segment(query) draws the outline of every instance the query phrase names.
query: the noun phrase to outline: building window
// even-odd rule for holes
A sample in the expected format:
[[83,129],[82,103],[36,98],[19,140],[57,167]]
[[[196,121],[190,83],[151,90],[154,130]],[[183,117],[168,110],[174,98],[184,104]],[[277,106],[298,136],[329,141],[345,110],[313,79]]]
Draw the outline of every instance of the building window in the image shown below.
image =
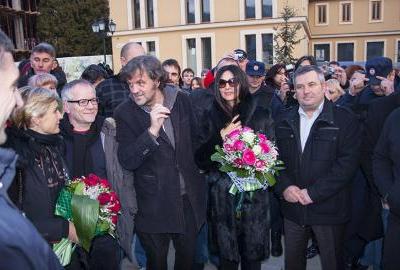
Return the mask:
[[195,74],[199,74],[201,70],[206,69],[211,69],[213,65],[213,38],[212,34],[202,34],[196,35],[187,36],[183,38],[184,53],[183,57],[184,61],[183,66],[188,67],[194,70]]
[[201,0],[201,22],[210,22],[210,0]]
[[201,38],[202,50],[202,62],[201,69],[211,69],[212,67],[212,49],[211,38],[209,37],[203,37],[205,38]]
[[255,0],[245,0],[245,18],[248,19],[255,19],[256,15],[255,6]]
[[341,14],[340,19],[341,17],[341,22],[347,23],[352,21],[352,4],[348,2],[344,3],[341,3]]
[[262,39],[262,61],[263,63],[272,65],[273,63],[273,34],[263,34],[261,35]]
[[148,41],[146,42],[147,50],[147,54],[150,55],[157,57],[156,56],[156,48],[155,41]]
[[317,4],[316,7],[316,15],[317,25],[324,25],[328,24],[328,5],[326,4]]
[[255,60],[256,58],[257,51],[256,46],[256,35],[254,34],[250,34],[252,35],[245,35],[245,42],[246,50],[248,57],[248,59]]
[[186,23],[190,24],[194,24],[195,22],[195,0],[185,0],[186,16]]
[[269,29],[264,30],[250,31],[242,31],[241,36],[241,47],[245,49],[248,55],[248,60],[255,60],[264,62],[267,65],[272,65],[274,61],[273,54],[274,49],[273,48],[273,31]]
[[366,60],[369,60],[376,57],[384,56],[384,41],[375,41],[371,42],[367,42],[366,55]]
[[370,2],[371,8],[371,20],[374,21],[378,21],[382,20],[382,1],[372,1]]
[[354,60],[354,43],[338,43],[337,46],[337,61],[346,61],[353,62]]
[[400,40],[398,40],[397,43],[397,57],[396,58],[398,63],[400,63]]
[[270,18],[274,15],[271,14],[273,13],[272,8],[272,0],[262,0],[262,17],[265,18]]
[[147,27],[154,27],[154,11],[153,0],[146,0],[146,19]]
[[330,44],[315,44],[314,47],[314,54],[316,61],[321,62],[330,61]]
[[141,28],[140,8],[140,0],[132,0],[132,11],[134,24],[134,28]]

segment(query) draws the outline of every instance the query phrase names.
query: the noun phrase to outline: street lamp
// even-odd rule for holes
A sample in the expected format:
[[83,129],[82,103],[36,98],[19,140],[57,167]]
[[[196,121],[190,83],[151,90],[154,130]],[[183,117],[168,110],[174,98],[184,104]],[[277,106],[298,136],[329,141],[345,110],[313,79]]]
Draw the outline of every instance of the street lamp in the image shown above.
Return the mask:
[[105,40],[109,35],[113,35],[116,29],[116,25],[113,20],[105,19],[101,18],[93,22],[91,26],[92,28],[93,33],[97,34],[103,38],[103,48],[104,60],[104,64],[106,64],[106,49]]

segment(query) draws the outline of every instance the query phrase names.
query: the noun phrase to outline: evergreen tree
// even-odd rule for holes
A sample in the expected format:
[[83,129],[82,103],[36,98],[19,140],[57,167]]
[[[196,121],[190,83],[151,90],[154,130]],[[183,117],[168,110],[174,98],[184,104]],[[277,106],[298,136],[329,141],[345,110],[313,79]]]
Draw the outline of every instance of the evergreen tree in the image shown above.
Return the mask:
[[289,23],[290,19],[296,16],[296,13],[294,9],[286,4],[283,8],[281,15],[284,21],[279,27],[273,27],[276,32],[274,36],[274,45],[275,59],[276,63],[290,64],[295,62],[296,60],[293,55],[294,51],[294,46],[300,43],[303,38],[296,38],[297,31],[301,29],[301,24],[297,23]]
[[[63,57],[70,56],[96,55],[103,54],[103,39],[92,32],[91,24],[98,18],[109,18],[109,9],[108,0],[41,0],[38,9],[41,15],[38,18],[37,26],[38,36],[41,42],[47,42],[51,44],[56,48],[57,56]],[[111,53],[111,45],[110,38],[106,38],[106,49],[107,53]]]

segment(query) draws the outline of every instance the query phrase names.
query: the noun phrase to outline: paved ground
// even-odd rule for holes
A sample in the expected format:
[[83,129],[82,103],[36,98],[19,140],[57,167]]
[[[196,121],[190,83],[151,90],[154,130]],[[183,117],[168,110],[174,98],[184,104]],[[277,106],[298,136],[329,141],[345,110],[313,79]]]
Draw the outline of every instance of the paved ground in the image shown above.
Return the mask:
[[[282,270],[284,269],[283,264],[283,256],[277,258],[275,257],[271,257],[267,260],[263,262],[262,266],[262,270]],[[307,270],[321,270],[320,261],[318,256],[310,260],[308,260]],[[169,267],[168,268],[172,270],[173,269],[173,265],[175,254],[174,248],[173,247],[171,243],[168,260]],[[124,261],[123,263],[122,270],[134,270],[138,269],[136,265],[136,263],[133,265]],[[207,264],[204,270],[218,270],[215,266],[211,264]]]

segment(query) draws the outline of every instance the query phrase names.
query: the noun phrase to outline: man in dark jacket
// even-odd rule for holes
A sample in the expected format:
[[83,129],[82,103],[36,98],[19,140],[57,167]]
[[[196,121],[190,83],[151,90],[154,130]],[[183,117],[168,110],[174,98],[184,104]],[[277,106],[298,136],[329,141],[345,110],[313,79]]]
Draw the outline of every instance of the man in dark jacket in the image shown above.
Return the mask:
[[135,220],[137,234],[146,252],[148,269],[167,269],[167,257],[170,239],[173,241],[176,251],[175,269],[192,269],[195,250],[197,232],[205,220],[205,181],[201,176],[194,161],[192,141],[194,137],[192,125],[193,121],[190,97],[173,87],[166,85],[166,78],[160,62],[153,56],[140,56],[133,59],[124,67],[122,72],[130,87],[130,98],[117,107],[115,115],[117,129],[118,153],[119,161],[124,168],[134,172],[136,195],[137,193],[138,213]]
[[383,268],[386,270],[394,270],[399,268],[400,263],[400,259],[398,250],[400,246],[400,166],[400,128],[399,124],[400,114],[400,110],[398,107],[389,115],[385,123],[374,152],[373,161],[373,171],[375,182],[379,191],[383,198],[383,203],[387,204],[389,208],[389,213],[387,229],[384,241],[383,256]]
[[[87,176],[92,173],[102,178],[108,179],[106,159],[106,155],[104,150],[101,132],[104,121],[104,117],[97,117],[98,107],[98,101],[94,87],[87,80],[74,80],[66,85],[63,89],[62,94],[63,106],[66,113],[60,125],[61,133],[63,135],[66,148],[65,159],[71,176],[76,177]],[[96,236],[92,241],[92,247],[88,255],[80,246],[75,249],[74,256],[71,263],[73,270],[76,265],[83,263],[76,259],[79,257],[81,261],[87,261],[91,269],[117,269],[120,262],[120,250],[116,239],[107,234],[106,235]],[[114,152],[114,159],[118,158]]]
[[267,88],[264,82],[265,78],[265,67],[264,63],[252,60],[247,63],[246,68],[246,74],[248,79],[249,85],[249,90],[253,97],[256,101],[259,107],[271,109],[271,101],[274,94],[273,89]]
[[[55,65],[56,58],[56,52],[53,46],[50,44],[44,42],[35,46],[32,50],[30,58],[30,63],[31,67],[26,75],[19,78],[18,83],[18,88],[28,85],[28,81],[31,76],[39,74],[49,73],[53,75],[57,78],[57,90],[60,95],[62,89],[66,82],[65,74],[61,75],[60,71],[58,65],[59,64]],[[56,65],[58,68],[53,69]]]
[[299,105],[284,113],[278,122],[275,131],[280,157],[285,163],[286,168],[277,179],[276,192],[283,197],[282,208],[284,218],[285,238],[285,261],[286,269],[306,269],[305,251],[307,246],[308,234],[313,231],[319,244],[321,260],[323,269],[343,269],[344,264],[342,253],[345,223],[350,219],[350,185],[358,164],[360,130],[357,118],[347,109],[338,107],[324,98],[325,82],[323,73],[315,66],[305,66],[298,69],[294,76],[295,90]]
[[[119,104],[126,100],[129,94],[129,88],[126,82],[121,79],[119,73],[103,81],[96,86],[96,94],[99,100],[99,115],[106,117],[112,117],[115,109]],[[134,42],[127,42],[121,49],[120,57],[121,67],[125,66],[131,59],[137,56],[145,54],[144,48],[138,43]]]
[[[7,191],[15,175],[15,166],[17,159],[15,152],[11,150],[0,148],[0,252],[0,269],[33,269],[37,270],[42,269],[63,269],[59,263],[58,259],[49,246],[40,235],[32,224],[21,213],[8,197]],[[18,91],[15,91],[15,83],[18,77],[19,72],[14,63],[12,54],[13,46],[9,38],[0,30],[0,74],[2,74],[2,79],[0,83],[0,144],[4,143],[6,139],[5,131],[6,122],[11,113],[14,108],[22,105],[22,101]]]

